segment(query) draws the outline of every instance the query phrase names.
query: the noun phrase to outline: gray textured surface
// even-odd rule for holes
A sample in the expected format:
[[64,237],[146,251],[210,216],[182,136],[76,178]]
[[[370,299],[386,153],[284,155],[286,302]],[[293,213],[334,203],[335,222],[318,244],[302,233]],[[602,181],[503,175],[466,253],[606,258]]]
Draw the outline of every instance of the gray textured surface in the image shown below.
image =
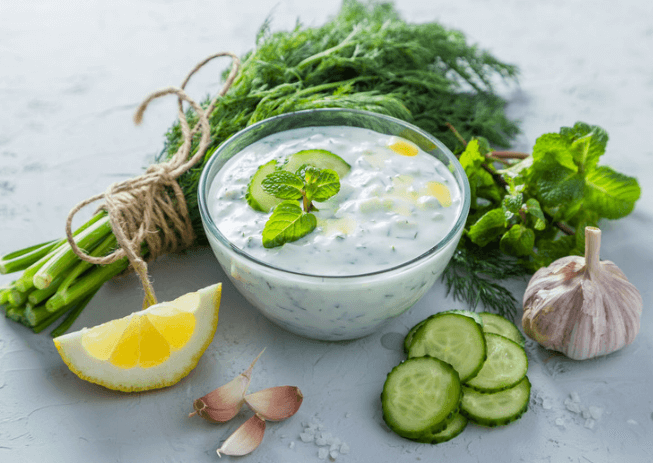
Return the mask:
[[[220,280],[225,283],[220,322],[215,339],[193,372],[173,388],[141,394],[119,394],[81,381],[64,366],[47,333],[36,336],[16,324],[0,319],[0,462],[144,462],[217,461],[215,450],[246,415],[222,426],[187,418],[193,400],[239,374],[263,347],[268,347],[255,369],[250,391],[281,384],[299,385],[306,398],[298,414],[288,421],[269,425],[262,445],[242,462],[318,462],[318,446],[301,442],[302,423],[318,418],[327,430],[349,444],[351,452],[336,459],[345,462],[436,461],[479,462],[649,462],[653,460],[653,324],[650,282],[653,265],[653,202],[649,181],[653,176],[653,149],[650,141],[653,110],[653,5],[650,1],[514,0],[431,2],[403,0],[396,3],[405,18],[412,21],[438,20],[460,30],[501,59],[517,64],[522,71],[520,88],[506,90],[511,115],[524,121],[515,148],[529,151],[538,135],[581,120],[605,127],[611,137],[603,162],[639,179],[644,193],[632,215],[616,223],[603,223],[602,258],[616,262],[645,298],[641,332],[634,344],[608,357],[582,362],[569,361],[528,345],[533,398],[529,412],[518,422],[498,430],[471,426],[453,441],[437,446],[410,443],[389,432],[381,420],[379,396],[386,373],[403,358],[398,346],[403,335],[415,322],[442,308],[463,308],[446,297],[439,283],[419,303],[379,333],[354,342],[328,343],[304,340],[276,328],[249,306],[228,282],[207,248],[160,259],[150,268],[159,299],[165,300]],[[143,126],[135,128],[130,120],[136,105],[151,90],[179,84],[189,68],[205,56],[224,49],[242,53],[252,47],[257,27],[274,10],[274,28],[291,28],[298,16],[307,24],[320,24],[339,9],[339,1],[234,2],[139,0],[130,2],[1,0],[0,11],[0,253],[62,235],[64,218],[73,204],[104,189],[109,183],[138,174],[162,146],[162,135],[175,116],[174,98],[155,103],[147,112]],[[127,276],[106,284],[72,328],[91,326],[126,314],[140,307],[142,293],[134,276]],[[188,91],[198,97],[219,89],[218,74],[226,63],[215,63],[195,78]],[[585,426],[585,419],[565,408],[564,400],[577,391],[583,407],[598,406],[604,413],[591,429]],[[514,283],[515,295],[520,298],[526,282]]]

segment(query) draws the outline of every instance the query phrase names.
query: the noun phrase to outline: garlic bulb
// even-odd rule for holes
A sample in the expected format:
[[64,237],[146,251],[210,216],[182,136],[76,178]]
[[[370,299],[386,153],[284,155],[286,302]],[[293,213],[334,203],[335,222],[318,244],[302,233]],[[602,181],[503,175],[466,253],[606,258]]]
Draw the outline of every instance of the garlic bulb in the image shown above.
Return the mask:
[[599,261],[601,231],[594,227],[585,227],[585,257],[569,256],[557,260],[548,267],[539,269],[530,280],[524,295],[522,324],[525,333],[545,348],[561,352],[573,359],[581,360],[604,355],[620,349],[634,340],[639,330],[643,303],[641,295],[616,265],[609,261]]

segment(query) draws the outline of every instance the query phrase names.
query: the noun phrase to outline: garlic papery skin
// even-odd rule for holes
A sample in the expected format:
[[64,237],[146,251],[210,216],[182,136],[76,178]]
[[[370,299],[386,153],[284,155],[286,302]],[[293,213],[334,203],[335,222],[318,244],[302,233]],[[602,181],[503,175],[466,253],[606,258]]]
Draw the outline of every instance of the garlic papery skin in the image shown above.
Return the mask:
[[561,352],[573,359],[580,360],[606,355],[632,343],[639,331],[643,301],[639,292],[627,279],[621,270],[612,261],[599,261],[601,232],[597,227],[585,227],[585,257],[569,256],[554,261],[550,266],[540,269],[532,276],[524,295],[522,325],[525,333],[545,348]]
[[222,455],[241,456],[248,454],[255,450],[259,445],[263,438],[266,426],[266,421],[258,415],[254,415],[244,423],[231,435],[225,440],[220,448],[215,451],[220,458]]
[[303,396],[298,387],[292,386],[278,386],[263,390],[247,395],[244,399],[248,406],[260,416],[269,421],[279,421],[284,420],[294,415],[299,409],[303,400]]
[[197,414],[197,415],[211,422],[218,423],[225,422],[235,417],[245,402],[245,396],[251,380],[252,371],[254,366],[265,350],[265,349],[253,360],[248,369],[226,384],[216,389],[202,397],[194,401],[193,406],[195,411],[189,414],[189,418]]

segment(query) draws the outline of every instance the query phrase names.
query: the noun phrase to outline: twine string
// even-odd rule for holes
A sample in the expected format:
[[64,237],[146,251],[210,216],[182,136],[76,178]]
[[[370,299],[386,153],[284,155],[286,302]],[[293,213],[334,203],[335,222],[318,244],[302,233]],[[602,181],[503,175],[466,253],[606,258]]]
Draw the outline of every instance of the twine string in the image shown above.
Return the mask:
[[[140,125],[144,112],[151,101],[173,93],[178,99],[178,114],[183,140],[182,144],[173,156],[166,162],[150,165],[143,175],[110,185],[105,192],[82,201],[72,208],[66,220],[66,237],[74,253],[82,260],[97,265],[106,265],[127,257],[132,267],[139,277],[145,291],[144,308],[157,302],[143,255],[146,246],[150,261],[163,254],[187,248],[193,243],[195,237],[183,191],[176,179],[203,158],[211,142],[209,118],[219,99],[225,95],[235,79],[240,65],[238,57],[230,52],[221,52],[207,57],[191,70],[180,87],[171,86],[151,93],[139,106],[134,116],[134,122]],[[91,256],[78,246],[73,237],[72,221],[77,212],[86,206],[100,200],[105,200],[99,208],[107,211],[111,227],[119,246],[110,254],[100,257]],[[231,70],[221,90],[204,110],[184,90],[191,77],[206,64],[216,58],[227,56],[232,58]],[[184,101],[188,103],[198,117],[198,121],[191,130],[183,108]],[[192,140],[200,130],[201,134],[196,153],[191,157]]]

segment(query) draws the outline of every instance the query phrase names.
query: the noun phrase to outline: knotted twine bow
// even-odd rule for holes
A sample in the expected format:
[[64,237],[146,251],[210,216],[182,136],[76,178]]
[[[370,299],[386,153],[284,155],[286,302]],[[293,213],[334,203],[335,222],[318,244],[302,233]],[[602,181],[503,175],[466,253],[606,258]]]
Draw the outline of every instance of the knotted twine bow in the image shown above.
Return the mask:
[[[183,191],[176,179],[203,158],[210,143],[210,126],[208,118],[219,98],[224,96],[236,77],[240,64],[238,57],[229,51],[209,56],[194,67],[187,76],[180,87],[168,87],[152,93],[139,106],[134,116],[135,123],[140,125],[145,109],[152,100],[170,94],[178,95],[178,114],[184,142],[168,162],[151,165],[143,175],[110,185],[104,193],[93,196],[79,203],[70,211],[66,223],[66,237],[73,251],[81,259],[92,264],[105,265],[127,257],[132,267],[138,275],[145,291],[143,309],[158,302],[147,271],[147,265],[141,256],[142,244],[146,244],[151,260],[163,254],[187,248],[193,243],[195,237]],[[72,232],[72,221],[75,214],[83,207],[101,199],[105,200],[99,209],[106,210],[112,230],[119,246],[115,251],[105,257],[95,257],[88,254],[75,243]],[[191,77],[209,61],[222,56],[232,57],[232,68],[224,86],[205,110],[183,91]],[[183,101],[188,102],[198,116],[198,122],[191,131],[183,109]],[[190,158],[193,137],[202,130],[197,152]]]

